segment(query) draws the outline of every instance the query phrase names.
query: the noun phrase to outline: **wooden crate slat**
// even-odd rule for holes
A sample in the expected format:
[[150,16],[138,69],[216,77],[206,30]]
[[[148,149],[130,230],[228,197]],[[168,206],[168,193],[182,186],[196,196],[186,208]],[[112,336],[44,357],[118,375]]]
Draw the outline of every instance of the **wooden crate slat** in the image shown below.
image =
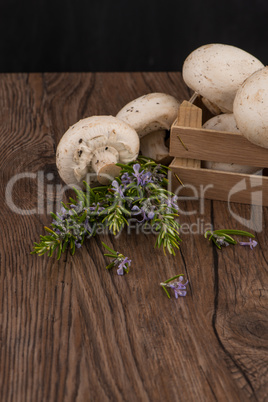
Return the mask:
[[[265,168],[268,164],[268,149],[263,148],[253,144],[240,134],[210,130],[198,128],[178,126],[175,120],[171,130],[170,151],[170,155],[175,157],[196,159],[219,162],[234,163]],[[182,144],[182,141],[188,150],[188,152]],[[179,140],[178,136],[180,137],[181,141]]]
[[[172,169],[173,174],[172,181],[172,191],[176,193],[179,188],[178,195],[191,197],[197,193],[199,198],[202,197],[209,199],[243,203],[244,204],[248,204],[268,206],[268,177],[256,175],[239,174],[235,173],[209,170],[210,169],[195,168],[184,166],[176,165],[176,159],[174,159],[170,166]],[[175,173],[184,185],[186,187],[182,187],[174,175]]]
[[[192,127],[196,127],[201,128],[202,126],[202,110],[198,107],[191,103],[187,101],[183,101],[178,111],[177,123],[182,126]],[[189,166],[194,167],[196,168],[201,167],[201,161],[197,159],[181,158],[177,158],[176,162],[182,166]]]

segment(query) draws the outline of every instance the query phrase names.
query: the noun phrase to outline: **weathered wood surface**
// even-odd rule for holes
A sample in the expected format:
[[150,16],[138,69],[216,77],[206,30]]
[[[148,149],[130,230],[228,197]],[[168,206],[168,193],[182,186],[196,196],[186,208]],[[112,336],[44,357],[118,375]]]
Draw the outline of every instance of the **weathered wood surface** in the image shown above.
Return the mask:
[[[181,101],[190,95],[179,73],[67,74],[4,74],[0,76],[1,205],[0,212],[1,231],[0,300],[0,379],[1,401],[226,401],[265,401],[268,397],[268,363],[267,270],[268,252],[266,235],[268,218],[267,208],[252,209],[249,205],[231,204],[232,216],[227,203],[218,201],[180,201],[183,244],[176,257],[164,256],[161,250],[154,250],[154,235],[123,232],[117,239],[102,235],[90,241],[72,257],[68,255],[58,262],[54,258],[30,256],[33,242],[38,240],[44,225],[51,222],[48,210],[54,209],[59,196],[55,190],[61,183],[55,168],[55,149],[63,132],[78,119],[95,114],[114,114],[127,102],[143,94],[154,91],[166,92],[175,96]],[[254,250],[237,246],[218,251],[202,236],[203,229],[212,224],[217,228],[245,228],[237,217],[249,219],[253,211],[258,245]],[[106,271],[101,240],[121,250],[133,260],[130,272],[125,278]],[[14,175],[25,172],[33,174],[13,184],[12,198],[14,205],[22,209],[37,209],[37,200],[43,188],[37,186],[36,174],[44,174],[46,194],[43,211],[39,201],[38,209],[27,215],[16,214],[7,203],[6,189]],[[185,298],[169,300],[159,286],[160,282],[178,273],[184,273],[190,281],[189,291]]]

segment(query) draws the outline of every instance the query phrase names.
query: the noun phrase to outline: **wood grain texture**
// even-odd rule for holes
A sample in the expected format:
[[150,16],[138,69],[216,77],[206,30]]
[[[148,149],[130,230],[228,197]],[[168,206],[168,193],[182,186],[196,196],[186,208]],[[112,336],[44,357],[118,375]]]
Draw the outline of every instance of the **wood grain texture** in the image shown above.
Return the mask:
[[[182,102],[178,111],[178,116],[176,120],[176,124],[180,126],[189,127],[202,127],[202,110],[186,100]],[[196,168],[201,168],[201,160],[196,159],[184,158],[180,158],[176,157],[175,160],[176,165],[186,166],[190,166]],[[186,146],[179,136],[178,138],[184,148]],[[171,134],[174,130],[172,126]]]
[[[232,163],[236,163],[264,168],[268,163],[268,151],[267,149],[253,144],[242,135],[243,134],[196,128],[181,127],[175,122],[172,128],[170,143],[170,155],[178,157],[184,157],[195,158],[201,160],[221,162]],[[187,150],[182,146],[181,141],[177,138],[179,136],[187,148]]]
[[[196,168],[192,163],[192,159],[186,160],[183,165],[180,158],[175,158],[169,166],[172,170],[173,174],[172,179],[172,189],[178,195],[191,197],[195,193],[202,197],[208,199],[225,201],[229,203],[232,202],[237,202],[247,204],[268,206],[268,178],[260,175],[237,174],[232,172],[226,172],[201,168]],[[175,176],[177,176],[183,184],[178,189],[178,181]]]
[[[0,212],[1,235],[0,240],[0,378],[1,401],[193,401],[265,401],[268,397],[267,369],[268,365],[267,270],[268,253],[267,228],[268,217],[267,208],[258,207],[259,221],[256,225],[258,246],[253,250],[237,246],[218,251],[202,236],[203,230],[213,224],[215,228],[245,228],[236,218],[250,219],[252,210],[250,206],[239,204],[229,206],[225,202],[189,200],[180,202],[180,214],[182,245],[176,257],[164,256],[162,250],[154,249],[154,235],[124,231],[118,238],[106,235],[96,237],[79,249],[74,257],[67,255],[58,263],[54,258],[30,256],[33,242],[38,240],[43,227],[51,222],[48,210],[55,209],[61,198],[59,191],[60,181],[55,166],[55,150],[61,136],[69,126],[81,118],[95,114],[116,114],[124,104],[137,97],[153,91],[169,93],[182,101],[190,95],[179,73],[76,73],[52,74],[0,74],[1,207]],[[125,278],[106,271],[101,241],[123,252],[133,260],[130,272]],[[160,281],[183,272],[190,282],[187,298],[168,299],[159,286]],[[12,188],[12,201],[19,208],[33,211],[23,215],[14,212],[8,204],[6,190],[14,175],[29,172],[28,176],[17,181]],[[43,188],[37,185],[37,177],[44,178]],[[41,193],[45,193],[43,204],[39,202]]]

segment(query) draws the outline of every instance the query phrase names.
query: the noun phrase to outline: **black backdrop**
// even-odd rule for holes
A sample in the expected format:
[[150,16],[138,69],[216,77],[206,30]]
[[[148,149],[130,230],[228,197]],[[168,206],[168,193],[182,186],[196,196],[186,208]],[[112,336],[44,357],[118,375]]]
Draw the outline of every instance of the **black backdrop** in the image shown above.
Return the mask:
[[106,0],[0,0],[0,72],[51,71],[180,71],[184,60],[190,52],[199,46],[209,43],[224,43],[240,47],[260,59],[264,64],[268,64],[267,46],[268,0],[225,0],[176,0],[133,0],[129,1],[117,0],[112,1]]

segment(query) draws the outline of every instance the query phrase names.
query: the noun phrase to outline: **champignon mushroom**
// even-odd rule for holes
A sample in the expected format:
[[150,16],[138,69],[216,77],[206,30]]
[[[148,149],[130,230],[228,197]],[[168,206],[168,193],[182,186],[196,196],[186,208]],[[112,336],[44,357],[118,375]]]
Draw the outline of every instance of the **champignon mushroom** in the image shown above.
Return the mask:
[[[241,133],[237,127],[235,119],[233,114],[221,114],[208,120],[203,126],[204,129],[230,132],[237,133]],[[249,166],[232,163],[224,163],[218,162],[202,161],[202,167],[213,170],[227,171],[236,173],[255,174],[260,171],[260,168],[253,167]]]
[[215,43],[202,46],[192,52],[186,59],[183,64],[182,73],[183,78],[188,87],[192,89],[202,96],[206,105],[212,113],[217,114],[219,110],[225,113],[232,113],[233,109],[233,102],[238,89],[245,79],[257,70],[265,66],[255,57],[239,48],[233,46]]
[[257,71],[247,78],[238,90],[234,102],[234,114],[237,126],[238,126],[242,134],[250,141],[255,144],[268,149],[268,67],[265,67]]
[[97,181],[102,184],[106,184],[119,173],[120,169],[116,164],[117,162],[126,163],[136,159],[139,151],[139,138],[135,130],[126,123],[112,116],[92,116],[79,121],[68,129],[61,139],[58,145],[56,155],[56,162],[59,173],[64,182],[69,185],[74,185],[82,187],[82,183],[86,178],[87,174],[91,173],[90,178],[92,182]]
[[141,139],[140,150],[141,154],[145,156],[163,164],[169,164],[172,159],[169,155],[169,150],[165,143],[167,134],[165,130],[160,130],[156,132],[154,131],[148,134]]
[[142,96],[130,102],[121,109],[116,116],[118,118],[126,122],[134,128],[138,134],[141,140],[141,151],[142,155],[152,158],[158,162],[162,162],[168,164],[172,159],[169,155],[169,150],[165,143],[166,131],[170,130],[172,124],[176,118],[180,104],[179,101],[170,95],[162,93],[151,93]]

